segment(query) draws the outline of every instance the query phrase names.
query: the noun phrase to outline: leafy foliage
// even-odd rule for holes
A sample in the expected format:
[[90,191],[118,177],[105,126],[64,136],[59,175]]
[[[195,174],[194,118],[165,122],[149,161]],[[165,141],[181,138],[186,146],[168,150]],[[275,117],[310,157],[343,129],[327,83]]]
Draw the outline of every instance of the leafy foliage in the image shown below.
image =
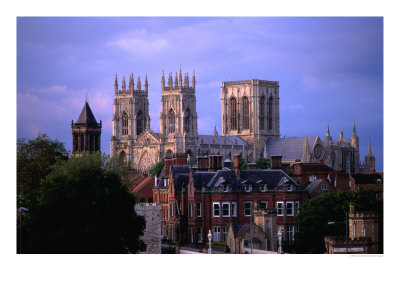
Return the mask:
[[239,167],[242,171],[243,170],[247,169],[247,164],[245,160],[240,156],[239,159]]
[[270,169],[270,159],[266,159],[266,158],[261,157],[259,158],[255,161],[256,165],[256,168],[259,169]]
[[37,201],[32,204],[23,222],[23,253],[135,253],[139,247],[139,237],[142,233],[145,225],[143,217],[137,216],[134,210],[135,199],[128,191],[125,185],[121,184],[120,175],[114,172],[107,159],[99,153],[94,153],[71,158],[67,161],[58,161],[53,167],[51,172],[41,183]]
[[18,206],[29,206],[30,201],[35,198],[40,185],[41,180],[44,179],[51,170],[51,166],[59,160],[67,160],[69,155],[68,151],[65,149],[64,144],[56,140],[52,140],[45,134],[41,134],[39,133],[36,139],[26,142],[25,139],[18,139],[17,144],[17,195],[20,195]]
[[150,168],[150,172],[152,176],[158,176],[161,172],[161,171],[164,166],[164,158],[162,161],[158,162],[155,164]]
[[[361,211],[378,211],[383,221],[383,206],[382,202],[376,200],[375,192],[371,190],[363,190],[356,192],[352,192],[336,191],[330,192],[322,196],[313,198],[307,203],[301,207],[299,213],[296,218],[298,226],[300,227],[300,232],[296,234],[296,253],[325,253],[324,237],[331,235],[345,235],[345,215],[348,210],[349,204],[351,202],[355,203],[355,209]],[[336,225],[327,225],[331,221],[335,221]]]

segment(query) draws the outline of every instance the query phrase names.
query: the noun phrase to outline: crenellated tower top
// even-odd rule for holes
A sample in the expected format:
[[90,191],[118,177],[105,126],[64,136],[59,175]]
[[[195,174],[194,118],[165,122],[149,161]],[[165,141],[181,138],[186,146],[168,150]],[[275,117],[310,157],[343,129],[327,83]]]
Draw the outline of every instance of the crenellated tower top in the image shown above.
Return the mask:
[[164,70],[162,73],[161,85],[162,91],[175,90],[194,90],[195,88],[195,74],[193,70],[192,82],[190,86],[189,79],[189,75],[188,73],[184,73],[183,79],[182,76],[182,71],[180,67],[179,71],[179,75],[176,71],[174,77],[172,72],[168,74],[168,79],[167,86],[165,86],[165,81]]
[[148,93],[148,87],[147,74],[145,78],[145,83],[144,90],[141,89],[141,83],[140,76],[138,76],[137,83],[137,87],[135,90],[134,78],[133,73],[132,73],[129,78],[128,88],[127,90],[126,86],[125,76],[123,76],[122,83],[121,87],[123,88],[120,91],[118,88],[118,79],[116,74],[115,76],[115,80],[114,84],[115,90],[115,95],[123,95],[136,94],[140,94],[147,95]]

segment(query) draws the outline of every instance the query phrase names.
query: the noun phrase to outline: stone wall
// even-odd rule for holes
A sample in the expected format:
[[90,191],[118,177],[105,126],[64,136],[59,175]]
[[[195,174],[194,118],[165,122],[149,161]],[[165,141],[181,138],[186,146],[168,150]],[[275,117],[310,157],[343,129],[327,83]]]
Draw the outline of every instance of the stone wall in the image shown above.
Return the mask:
[[155,203],[143,203],[135,205],[135,210],[137,214],[145,217],[146,227],[144,231],[144,235],[141,238],[146,245],[147,246],[146,253],[151,254],[161,254],[161,204]]

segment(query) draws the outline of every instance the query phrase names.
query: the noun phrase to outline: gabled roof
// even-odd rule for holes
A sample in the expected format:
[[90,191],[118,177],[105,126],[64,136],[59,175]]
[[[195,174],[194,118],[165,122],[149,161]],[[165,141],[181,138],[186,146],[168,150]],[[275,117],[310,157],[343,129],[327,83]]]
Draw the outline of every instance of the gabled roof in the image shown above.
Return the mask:
[[243,146],[244,144],[246,147],[247,143],[244,140],[239,137],[233,136],[225,136],[205,135],[198,135],[198,143],[199,145],[204,144],[218,144],[225,145],[223,144],[230,145],[239,145]]
[[282,138],[271,138],[266,141],[266,150],[268,158],[271,156],[282,156],[282,161],[294,161],[298,159],[302,160],[303,156],[303,149],[304,143],[307,138],[308,146],[309,150],[312,151],[314,145],[317,140],[318,136],[311,136],[311,137],[304,137]]
[[89,102],[85,102],[85,104],[81,112],[77,121],[76,120],[76,124],[87,124],[85,123],[92,124],[96,124],[97,126],[97,122],[92,112],[88,103]]
[[152,181],[153,181],[153,177],[147,177],[138,184],[132,189],[132,192],[137,192],[141,190],[146,184]]
[[319,186],[322,181],[322,179],[317,179],[315,180],[309,184],[306,188],[309,194],[312,194],[317,187]]

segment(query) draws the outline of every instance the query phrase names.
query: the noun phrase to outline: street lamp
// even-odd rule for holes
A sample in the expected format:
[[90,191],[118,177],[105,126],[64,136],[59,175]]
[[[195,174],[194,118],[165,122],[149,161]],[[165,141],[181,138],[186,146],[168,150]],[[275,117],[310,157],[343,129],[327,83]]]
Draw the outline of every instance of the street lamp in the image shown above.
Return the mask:
[[211,230],[210,229],[208,235],[209,245],[208,254],[212,254],[211,246],[211,242],[212,236]]
[[277,253],[282,254],[282,249],[281,245],[282,241],[282,233],[281,228],[280,228],[277,234],[278,235],[279,245],[279,252]]

